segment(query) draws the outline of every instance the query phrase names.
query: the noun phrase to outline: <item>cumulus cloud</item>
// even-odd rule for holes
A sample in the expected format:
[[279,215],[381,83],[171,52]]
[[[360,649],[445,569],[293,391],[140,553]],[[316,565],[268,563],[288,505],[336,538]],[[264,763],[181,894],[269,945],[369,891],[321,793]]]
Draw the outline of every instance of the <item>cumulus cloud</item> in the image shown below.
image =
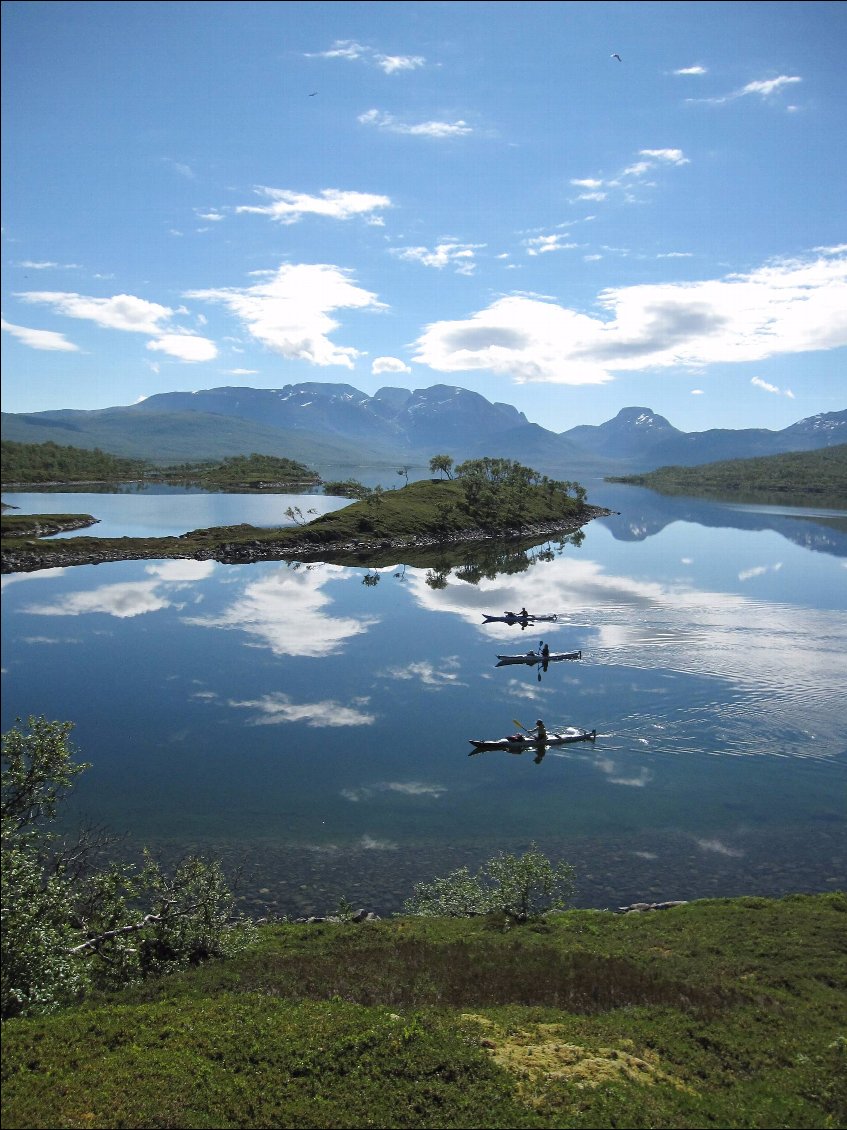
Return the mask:
[[673,72],[674,75],[681,76],[699,76],[708,73],[706,67],[699,65],[694,65],[687,67],[678,69]]
[[549,301],[515,295],[504,297],[465,319],[430,323],[416,341],[414,360],[441,372],[487,370],[508,375],[520,383],[534,381],[574,384],[598,384],[611,380],[613,372],[703,366],[716,363],[751,362],[778,355],[836,348],[847,344],[847,257],[771,263],[750,273],[688,283],[649,284],[604,290],[598,297],[599,314],[586,314]]
[[376,375],[384,373],[409,373],[413,370],[405,362],[398,358],[387,356],[382,356],[374,359],[371,368],[371,374]]
[[383,309],[375,295],[355,285],[350,272],[336,266],[324,264],[283,264],[274,272],[262,272],[260,281],[249,287],[212,289],[187,292],[186,297],[222,304],[235,316],[254,339],[286,358],[304,360],[319,366],[338,365],[351,369],[360,351],[352,347],[336,345],[329,336],[340,325],[330,314],[339,309]]
[[336,40],[328,50],[316,53],[309,53],[306,57],[329,58],[336,58],[352,61],[360,60],[377,67],[387,74],[394,74],[423,67],[426,63],[425,57],[417,55],[387,55],[352,40]]
[[264,186],[256,186],[256,193],[269,199],[270,203],[263,205],[243,205],[236,207],[236,213],[251,213],[269,216],[284,225],[300,222],[307,213],[346,221],[355,216],[371,216],[376,212],[391,206],[390,198],[383,195],[334,189],[324,189],[317,195]]
[[147,350],[162,352],[185,362],[199,362],[213,360],[218,354],[218,350],[213,341],[203,337],[182,333],[164,335],[147,343]]
[[70,341],[61,333],[16,325],[3,319],[0,322],[0,328],[9,333],[24,344],[36,350],[49,351],[79,351],[79,347]]
[[459,274],[470,275],[475,271],[475,251],[484,247],[484,244],[473,244],[445,241],[432,248],[422,247],[391,248],[391,253],[400,259],[416,262],[431,268],[440,269],[451,265]]
[[[206,361],[218,356],[217,346],[208,339],[174,326],[171,321],[175,314],[186,314],[186,309],[177,310],[131,295],[121,294],[106,298],[87,296],[69,292],[29,291],[16,296],[29,303],[49,305],[57,314],[92,322],[101,328],[152,335],[153,339],[147,345],[148,350],[164,353],[187,362]],[[55,334],[41,340],[47,344],[35,345],[34,341],[27,342],[37,348],[75,350],[76,346],[57,344],[65,340],[61,334]]]
[[103,328],[157,335],[161,332],[163,325],[175,314],[171,308],[130,295],[120,294],[106,299],[65,292],[41,291],[28,291],[16,295],[27,303],[48,305],[57,313],[70,317],[91,321]]
[[404,135],[442,139],[468,135],[474,131],[463,119],[453,122],[432,120],[415,124],[404,123],[390,113],[376,109],[371,109],[359,115],[357,120],[362,124],[376,127],[385,131]]

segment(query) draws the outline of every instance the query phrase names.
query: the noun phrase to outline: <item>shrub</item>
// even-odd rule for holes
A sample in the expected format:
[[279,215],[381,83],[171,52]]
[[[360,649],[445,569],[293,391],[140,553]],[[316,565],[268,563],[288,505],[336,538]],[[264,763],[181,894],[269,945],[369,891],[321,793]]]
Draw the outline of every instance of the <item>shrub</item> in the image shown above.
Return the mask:
[[405,902],[404,913],[422,916],[437,916],[464,917],[497,912],[521,923],[551,910],[563,910],[574,893],[574,870],[564,860],[555,865],[532,844],[524,854],[517,856],[503,853],[488,861],[475,876],[464,867],[432,882],[417,884],[412,897]]

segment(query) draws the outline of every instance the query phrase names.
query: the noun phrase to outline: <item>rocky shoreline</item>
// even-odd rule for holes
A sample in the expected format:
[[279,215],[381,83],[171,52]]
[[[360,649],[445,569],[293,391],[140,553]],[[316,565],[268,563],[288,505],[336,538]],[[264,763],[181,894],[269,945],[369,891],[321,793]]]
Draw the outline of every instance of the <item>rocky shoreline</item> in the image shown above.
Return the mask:
[[492,533],[481,529],[469,529],[448,537],[416,535],[391,538],[321,542],[305,537],[296,540],[290,536],[277,540],[251,537],[226,539],[202,544],[195,533],[156,539],[93,539],[90,547],[76,542],[31,543],[0,549],[0,571],[4,574],[131,560],[156,559],[173,559],[216,560],[225,564],[249,564],[261,561],[331,561],[339,558],[365,560],[370,557],[405,553],[477,542],[543,540],[573,534],[593,519],[613,513],[605,508],[586,506],[580,515],[565,521],[533,524]]

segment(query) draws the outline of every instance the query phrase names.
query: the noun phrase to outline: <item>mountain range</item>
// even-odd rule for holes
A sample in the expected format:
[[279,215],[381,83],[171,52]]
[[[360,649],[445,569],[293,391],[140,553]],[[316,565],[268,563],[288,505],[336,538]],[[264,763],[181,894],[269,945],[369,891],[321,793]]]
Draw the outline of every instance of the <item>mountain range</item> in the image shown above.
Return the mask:
[[60,410],[2,415],[2,439],[28,443],[53,442],[165,463],[216,459],[254,452],[297,459],[316,469],[426,463],[433,454],[449,454],[457,461],[486,455],[515,459],[551,475],[590,475],[649,470],[668,464],[692,465],[718,460],[816,449],[847,442],[847,410],[815,415],[779,431],[764,429],[714,429],[686,434],[646,407],[627,407],[601,425],[579,425],[558,434],[532,422],[512,405],[490,401],[474,391],[441,384],[413,391],[386,386],[370,396],[347,384],[306,382],[271,390],[236,387],[156,394],[135,405],[94,410]]

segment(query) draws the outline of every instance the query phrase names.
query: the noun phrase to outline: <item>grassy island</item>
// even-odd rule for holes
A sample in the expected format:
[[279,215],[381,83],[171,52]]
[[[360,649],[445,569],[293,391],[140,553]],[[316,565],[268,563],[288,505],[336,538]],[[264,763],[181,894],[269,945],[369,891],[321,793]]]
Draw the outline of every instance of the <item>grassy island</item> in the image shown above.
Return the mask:
[[[181,558],[215,559],[231,563],[279,559],[365,560],[369,555],[479,539],[542,537],[574,531],[605,510],[588,506],[584,489],[577,483],[556,481],[506,459],[479,459],[458,466],[455,477],[412,482],[400,489],[374,489],[345,508],[313,519],[294,506],[284,512],[290,523],[282,528],[264,529],[243,525],[196,530],[177,537],[108,539],[92,537],[46,541],[39,535],[53,515],[3,516],[2,571],[9,572],[118,560]],[[30,537],[26,531],[27,520],[32,524]]]

